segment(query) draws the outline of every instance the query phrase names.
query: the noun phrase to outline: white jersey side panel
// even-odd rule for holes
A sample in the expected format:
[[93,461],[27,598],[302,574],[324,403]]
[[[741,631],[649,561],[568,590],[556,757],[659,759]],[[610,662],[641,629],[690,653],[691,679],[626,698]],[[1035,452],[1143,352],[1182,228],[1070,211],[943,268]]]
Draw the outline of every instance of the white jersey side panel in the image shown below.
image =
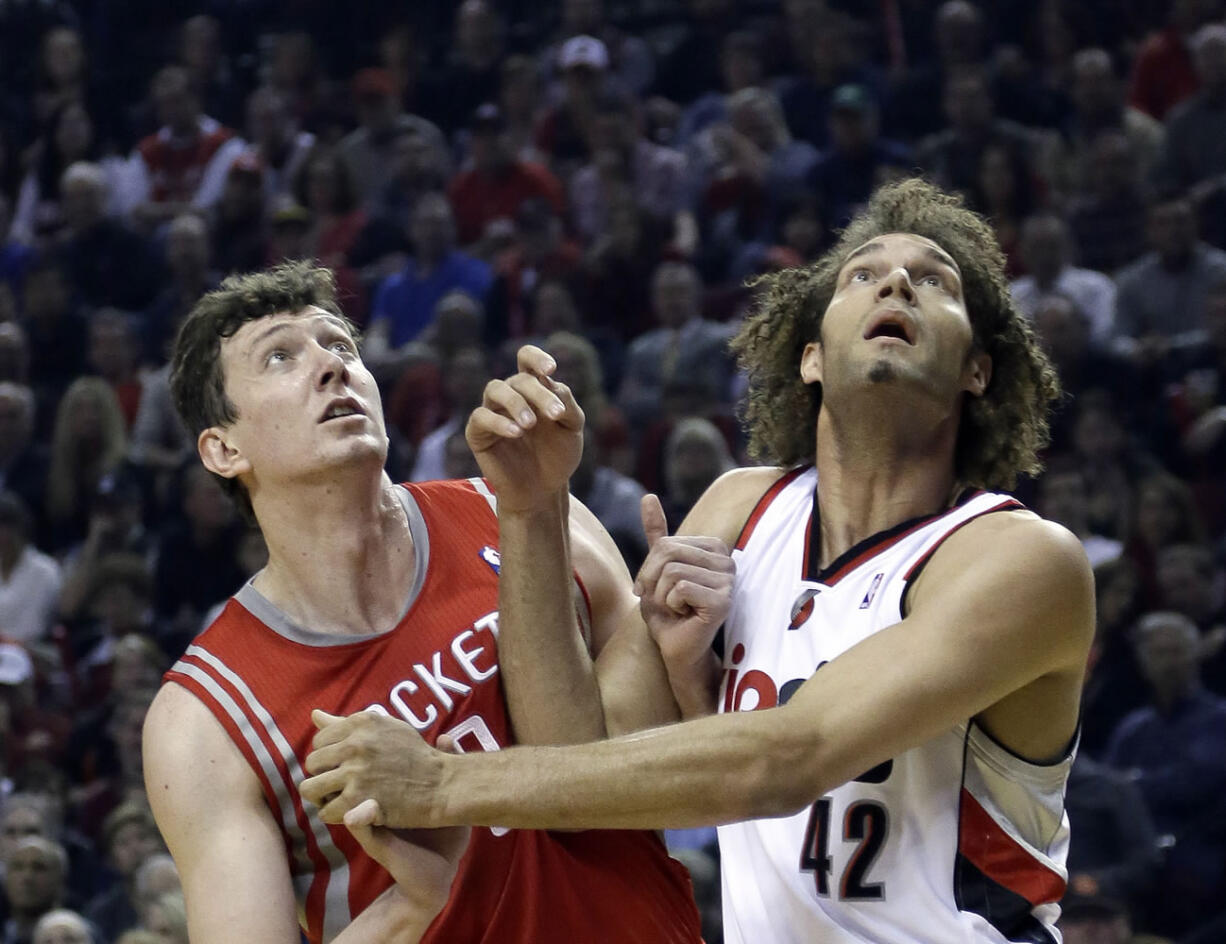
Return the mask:
[[[1034,765],[1010,754],[969,720],[838,788],[796,815],[720,827],[725,936],[727,944],[823,944],[827,942],[873,942],[877,944],[954,944],[958,942],[1058,944],[1060,936],[1054,925],[1066,880],[1068,825],[1062,800],[1073,753],[1054,765]],[[877,631],[900,621],[906,585],[945,537],[980,514],[1021,506],[1006,495],[980,492],[940,515],[908,522],[864,542],[820,573],[808,560],[817,472],[811,468],[788,473],[761,501],[736,547],[737,579],[726,627],[720,711],[764,709],[784,701],[821,666]]]

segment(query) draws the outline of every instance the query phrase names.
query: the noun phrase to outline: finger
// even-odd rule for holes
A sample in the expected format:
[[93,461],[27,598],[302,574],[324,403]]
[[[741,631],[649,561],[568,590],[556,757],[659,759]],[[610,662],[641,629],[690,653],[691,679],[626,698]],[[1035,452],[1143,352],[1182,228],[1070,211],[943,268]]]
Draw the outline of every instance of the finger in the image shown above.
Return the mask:
[[345,814],[357,805],[351,797],[347,796],[346,792],[342,791],[334,796],[319,808],[319,816],[322,821],[334,825],[343,825]]
[[520,347],[517,352],[517,370],[521,372],[538,374],[544,376],[551,375],[556,369],[556,362],[552,356],[538,346],[528,344]]
[[650,492],[641,499],[641,517],[649,549],[661,538],[667,536],[668,532],[667,520],[659,497]]
[[299,786],[299,792],[302,797],[319,808],[334,794],[341,792],[346,785],[346,776],[336,769],[332,769],[310,777],[302,781]]
[[545,417],[552,421],[556,421],[562,418],[566,411],[566,405],[556,393],[544,384],[540,378],[526,373],[513,375],[506,383],[522,397],[533,411],[535,417]]
[[313,775],[337,768],[343,760],[340,741],[338,743],[315,749],[310,752],[304,762],[304,769],[308,774]]
[[483,393],[482,406],[502,415],[527,430],[536,423],[536,414],[527,399],[507,381],[495,379],[488,382]]
[[456,754],[460,754],[464,753],[457,741],[451,734],[440,734],[437,738],[434,746],[439,750],[447,753]]
[[318,730],[322,730],[330,725],[344,720],[344,716],[332,715],[320,709],[314,709],[311,713],[311,719]]
[[698,585],[682,579],[667,594],[666,603],[670,610],[677,612],[693,611],[703,615],[727,610],[730,598],[725,590]]
[[697,539],[670,537],[658,540],[649,555],[655,558],[661,570],[670,565],[686,566],[721,574],[730,574],[735,572],[735,564],[722,541],[715,539]]
[[474,452],[480,452],[490,448],[496,443],[504,439],[522,437],[524,430],[517,422],[484,406],[479,406],[471,413],[465,428],[466,441]]
[[352,830],[356,827],[370,827],[382,824],[383,818],[381,808],[377,800],[370,798],[363,801],[344,814],[343,820],[345,825]]

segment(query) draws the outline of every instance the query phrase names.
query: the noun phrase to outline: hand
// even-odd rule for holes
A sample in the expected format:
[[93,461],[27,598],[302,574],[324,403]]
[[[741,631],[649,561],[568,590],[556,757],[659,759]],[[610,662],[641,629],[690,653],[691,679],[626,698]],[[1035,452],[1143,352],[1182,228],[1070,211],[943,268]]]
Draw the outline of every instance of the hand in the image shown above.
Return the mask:
[[[466,827],[450,827],[435,829],[397,829],[369,824],[378,814],[378,803],[368,799],[346,815],[345,825],[369,856],[379,863],[390,873],[404,895],[428,913],[435,914],[445,905],[460,861],[467,847],[471,830]],[[444,735],[438,738],[437,748],[452,753],[458,752],[451,738]]]
[[557,363],[542,349],[529,345],[520,348],[517,358],[519,372],[506,381],[495,380],[486,385],[482,405],[472,412],[464,434],[483,473],[497,494],[500,511],[529,511],[539,509],[565,491],[581,456],[584,415],[567,386],[551,379]]
[[[443,753],[429,746],[409,723],[367,710],[342,718],[315,709],[311,718],[318,729],[304,767],[312,776],[300,783],[300,795],[320,808],[320,817],[326,823],[366,826],[432,827],[448,825],[441,820],[440,793]],[[345,815],[357,808],[352,818]]]
[[642,499],[641,511],[649,552],[635,582],[634,589],[640,600],[641,613],[668,666],[692,666],[708,659],[713,638],[729,612],[735,567],[727,545],[719,538],[668,535],[664,513],[657,495],[647,495]]

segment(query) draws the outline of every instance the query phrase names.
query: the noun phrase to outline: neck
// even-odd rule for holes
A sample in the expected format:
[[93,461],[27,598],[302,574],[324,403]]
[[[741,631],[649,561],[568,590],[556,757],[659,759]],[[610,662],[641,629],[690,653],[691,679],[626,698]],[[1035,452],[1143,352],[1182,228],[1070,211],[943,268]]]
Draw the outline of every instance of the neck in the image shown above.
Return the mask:
[[346,482],[295,483],[272,494],[254,492],[252,503],[269,549],[269,564],[255,578],[256,589],[299,624],[320,632],[363,635],[390,630],[401,616],[416,563],[407,518],[395,487],[384,472],[372,477],[367,470],[356,470]]
[[956,414],[931,425],[916,424],[914,416],[899,416],[895,397],[881,409],[866,411],[848,421],[836,421],[824,405],[818,417],[816,463],[820,486],[818,491],[821,531],[821,567],[825,567],[859,542],[909,519],[938,512],[951,503],[956,483],[952,465],[958,425]]

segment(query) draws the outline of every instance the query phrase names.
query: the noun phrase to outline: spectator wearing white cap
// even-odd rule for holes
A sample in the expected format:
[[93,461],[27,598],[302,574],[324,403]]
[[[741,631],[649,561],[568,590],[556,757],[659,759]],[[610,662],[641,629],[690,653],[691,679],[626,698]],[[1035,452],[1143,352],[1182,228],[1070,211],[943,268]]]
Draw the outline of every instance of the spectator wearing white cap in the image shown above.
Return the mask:
[[655,75],[654,59],[650,46],[641,38],[628,34],[609,21],[603,0],[563,0],[560,25],[553,40],[539,55],[542,74],[551,80],[556,81],[562,69],[559,59],[560,48],[569,40],[576,37],[596,38],[603,44],[608,55],[608,69],[619,85],[637,96],[642,95],[651,85]]
[[538,125],[535,142],[537,149],[551,158],[554,169],[564,180],[568,179],[576,168],[591,157],[598,96],[610,83],[607,73],[609,62],[608,52],[603,42],[593,36],[579,35],[566,40],[558,49],[557,64],[562,76],[561,99],[546,111]]

